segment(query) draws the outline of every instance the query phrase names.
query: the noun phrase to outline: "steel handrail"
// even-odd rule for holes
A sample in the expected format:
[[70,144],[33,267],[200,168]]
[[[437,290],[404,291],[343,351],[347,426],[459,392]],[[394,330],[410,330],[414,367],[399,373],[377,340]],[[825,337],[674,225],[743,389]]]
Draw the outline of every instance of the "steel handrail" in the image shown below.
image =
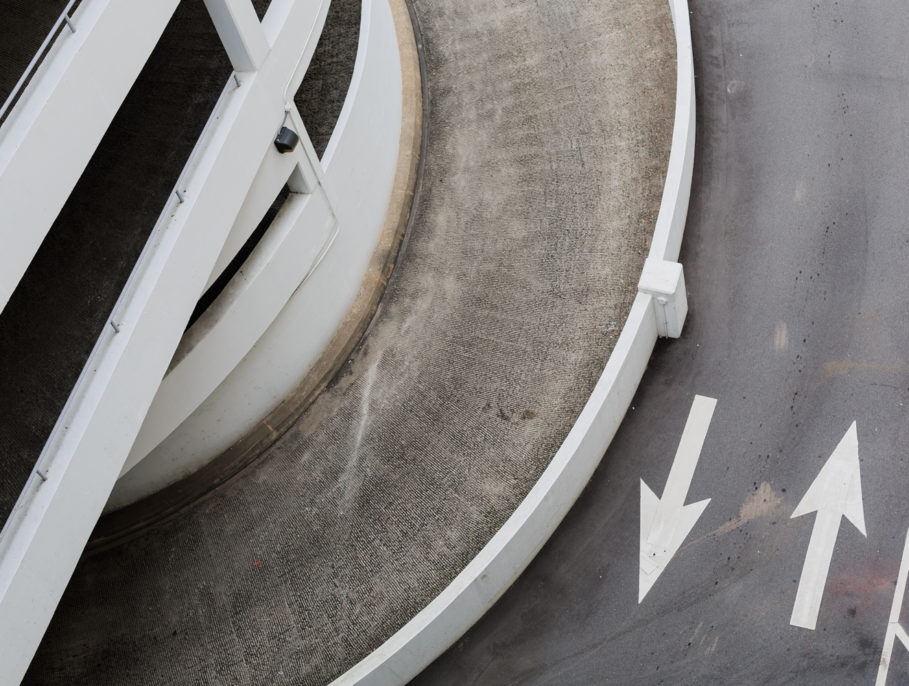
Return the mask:
[[43,56],[58,30],[65,21],[72,33],[76,33],[76,28],[69,14],[72,8],[79,0],[69,0],[69,1],[61,14],[55,22],[33,58],[0,108],[0,120],[2,120],[36,67],[41,61]]

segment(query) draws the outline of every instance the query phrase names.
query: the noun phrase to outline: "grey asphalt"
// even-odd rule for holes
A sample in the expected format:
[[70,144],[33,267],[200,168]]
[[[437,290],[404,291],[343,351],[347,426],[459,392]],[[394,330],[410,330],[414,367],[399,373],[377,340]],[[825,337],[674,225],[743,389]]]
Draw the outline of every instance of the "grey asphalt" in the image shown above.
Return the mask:
[[[448,684],[871,684],[875,679],[909,517],[909,421],[909,281],[906,266],[909,255],[909,107],[908,5],[903,2],[755,2],[751,0],[691,0],[698,106],[698,138],[692,196],[683,251],[691,310],[682,339],[659,343],[628,415],[586,491],[536,560],[486,617],[413,682],[421,686]],[[789,625],[790,615],[815,515],[789,517],[852,421],[857,422],[868,539],[842,521],[815,632]],[[694,393],[714,397],[718,403],[686,503],[713,498],[681,549],[640,606],[637,601],[640,478],[661,494]],[[909,654],[897,644],[888,684],[909,683]]]
[[659,201],[671,135],[675,66],[671,24],[664,0],[561,3],[418,0],[412,4],[423,50],[425,153],[407,241],[369,334],[333,382],[263,457],[178,514],[132,538],[83,556],[26,678],[27,684],[159,684],[238,683],[324,684],[376,648],[442,590],[506,520],[551,459],[596,382],[633,300]]

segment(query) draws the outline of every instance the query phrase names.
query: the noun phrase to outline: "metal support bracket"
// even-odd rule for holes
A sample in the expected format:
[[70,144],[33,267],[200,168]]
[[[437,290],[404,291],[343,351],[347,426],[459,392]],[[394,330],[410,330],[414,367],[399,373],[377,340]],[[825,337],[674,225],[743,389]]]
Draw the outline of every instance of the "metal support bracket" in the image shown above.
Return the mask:
[[289,121],[287,125],[299,135],[299,143],[292,152],[298,161],[288,181],[288,185],[293,193],[312,193],[321,185],[324,178],[324,171],[300,116],[297,108],[288,103],[285,113],[285,122]]
[[653,297],[658,336],[676,338],[680,336],[688,310],[686,290],[682,264],[654,258],[647,258],[638,285],[639,292]]

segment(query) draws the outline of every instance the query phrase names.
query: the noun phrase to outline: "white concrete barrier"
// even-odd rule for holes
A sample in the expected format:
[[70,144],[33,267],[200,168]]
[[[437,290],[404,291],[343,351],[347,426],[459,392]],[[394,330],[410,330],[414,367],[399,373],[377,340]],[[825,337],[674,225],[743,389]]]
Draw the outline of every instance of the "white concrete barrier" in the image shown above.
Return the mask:
[[656,224],[649,254],[650,258],[674,261],[678,259],[688,208],[692,178],[695,143],[696,113],[693,59],[688,5],[686,0],[669,0],[674,25],[677,48],[677,78],[675,116],[671,151],[660,209]]
[[[442,653],[493,605],[535,556],[583,490],[622,421],[646,367],[658,335],[658,324],[665,321],[664,304],[642,288],[635,300],[620,337],[586,405],[546,470],[507,522],[446,589],[380,647],[333,682],[333,686],[390,686],[406,683]],[[695,106],[692,50],[687,0],[670,0],[677,46],[677,89],[673,140],[662,201],[648,260],[657,261],[657,266],[677,260],[685,224],[692,176],[695,126]],[[681,290],[684,296],[684,280],[678,271]]]
[[[110,511],[136,501],[191,474],[244,438],[290,395],[327,348],[352,308],[382,233],[395,181],[402,126],[402,68],[395,18],[387,0],[363,1],[357,53],[351,83],[335,128],[318,169],[319,189],[308,196],[291,196],[238,275],[203,316],[188,331],[150,409],[106,509]],[[263,194],[271,201],[283,180]],[[273,153],[274,164],[281,165],[283,156]],[[244,237],[256,223],[249,221]]]

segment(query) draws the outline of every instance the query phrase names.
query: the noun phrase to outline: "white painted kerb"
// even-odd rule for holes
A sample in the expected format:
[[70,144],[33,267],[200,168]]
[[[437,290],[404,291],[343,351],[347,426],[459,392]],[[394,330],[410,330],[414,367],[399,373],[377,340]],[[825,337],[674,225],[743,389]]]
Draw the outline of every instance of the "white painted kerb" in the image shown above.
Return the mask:
[[[542,476],[506,523],[445,590],[375,651],[333,682],[333,686],[350,685],[390,685],[406,683],[437,657],[483,615],[529,564],[576,500],[598,464],[622,420],[644,372],[657,337],[657,322],[653,296],[639,291],[620,337],[602,374],[580,416]],[[649,257],[673,263],[678,257],[687,211],[693,163],[695,116],[693,65],[687,0],[669,0],[675,27],[678,73],[674,133],[664,192]]]

